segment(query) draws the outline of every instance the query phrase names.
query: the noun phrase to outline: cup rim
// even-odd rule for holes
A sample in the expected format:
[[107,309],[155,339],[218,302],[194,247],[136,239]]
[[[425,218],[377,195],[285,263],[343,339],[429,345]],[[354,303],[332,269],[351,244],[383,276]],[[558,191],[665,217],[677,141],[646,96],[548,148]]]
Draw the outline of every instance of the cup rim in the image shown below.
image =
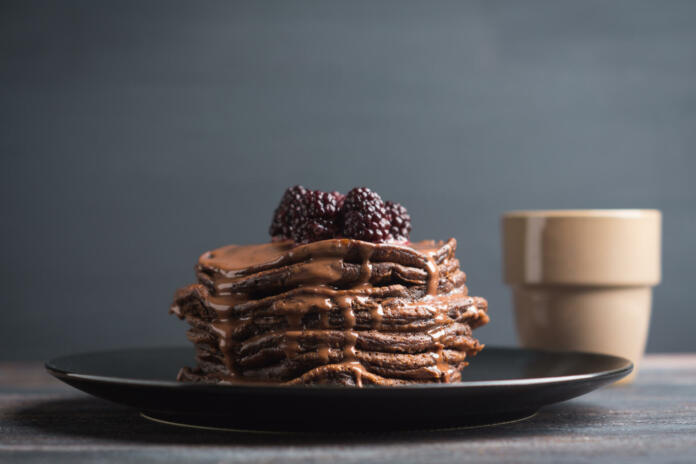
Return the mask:
[[504,218],[550,217],[557,218],[626,218],[657,217],[661,216],[660,210],[654,209],[560,209],[552,210],[516,210],[504,212],[502,216]]

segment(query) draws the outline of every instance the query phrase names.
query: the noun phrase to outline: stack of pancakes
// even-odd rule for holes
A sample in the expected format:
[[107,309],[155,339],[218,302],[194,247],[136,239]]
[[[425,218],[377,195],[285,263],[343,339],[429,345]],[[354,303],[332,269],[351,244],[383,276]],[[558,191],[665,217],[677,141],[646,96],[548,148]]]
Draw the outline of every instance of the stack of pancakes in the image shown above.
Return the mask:
[[202,255],[196,267],[198,282],[177,291],[171,311],[190,324],[188,338],[195,344],[198,367],[181,369],[179,380],[187,381],[309,384],[324,383],[361,386],[456,381],[469,358],[484,348],[472,335],[471,330],[488,322],[486,299],[468,296],[464,275],[455,256],[456,241],[439,242],[427,241],[407,245],[379,244],[349,239],[330,239],[302,245],[287,241],[245,246],[227,246]]

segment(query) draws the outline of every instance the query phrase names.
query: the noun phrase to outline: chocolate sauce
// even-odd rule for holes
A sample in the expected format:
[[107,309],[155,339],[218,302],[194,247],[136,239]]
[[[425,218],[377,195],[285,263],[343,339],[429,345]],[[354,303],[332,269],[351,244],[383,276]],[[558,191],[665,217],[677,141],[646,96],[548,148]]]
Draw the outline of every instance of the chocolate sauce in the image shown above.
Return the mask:
[[[428,241],[413,243],[409,246],[390,244],[379,244],[349,239],[331,239],[297,246],[291,241],[272,242],[258,245],[229,245],[203,254],[199,259],[199,263],[202,267],[215,270],[221,276],[231,280],[243,276],[298,263],[315,262],[326,258],[345,259],[351,257],[360,257],[366,277],[365,282],[370,278],[370,258],[374,255],[384,255],[392,251],[407,254],[414,264],[419,264],[429,275],[429,293],[437,283],[437,267],[432,255],[441,249],[451,250],[457,246],[453,238],[445,244]],[[331,271],[324,268],[322,273],[331,275]],[[327,260],[323,266],[336,262]],[[316,271],[321,274],[321,264]]]
[[[253,334],[263,317],[284,317],[285,326],[263,329],[257,337],[282,336],[282,341],[278,346],[289,364],[299,356],[303,337],[310,336],[317,340],[316,355],[323,366],[336,365],[336,369],[352,373],[356,385],[361,386],[364,378],[374,379],[375,375],[364,368],[357,345],[359,337],[355,307],[368,308],[361,317],[369,316],[369,330],[381,332],[385,315],[383,303],[407,312],[429,313],[432,327],[427,333],[436,349],[430,352],[432,363],[428,368],[442,383],[451,381],[456,371],[445,357],[445,328],[455,322],[447,315],[448,307],[474,305],[463,284],[447,292],[438,294],[441,283],[439,266],[453,258],[457,243],[452,239],[447,243],[428,241],[410,244],[377,244],[348,239],[332,239],[301,245],[286,241],[244,246],[229,245],[203,254],[198,263],[200,281],[208,290],[202,293],[201,304],[215,315],[211,328],[219,341],[219,348],[229,374],[215,373],[215,379],[230,382],[264,380],[248,376],[236,362],[240,353],[258,340]],[[176,302],[170,310],[179,317],[185,317]],[[423,297],[414,299],[411,292],[421,286]],[[401,279],[401,283],[378,284],[382,279]],[[339,347],[333,334],[337,329],[342,333]],[[350,266],[358,265],[360,270],[351,275]],[[313,319],[318,329],[309,329]],[[421,269],[420,274],[405,269]],[[381,266],[377,275],[374,266]]]
[[372,322],[372,330],[381,330],[381,322],[384,314],[383,309],[381,303],[377,303],[370,309],[370,313]]

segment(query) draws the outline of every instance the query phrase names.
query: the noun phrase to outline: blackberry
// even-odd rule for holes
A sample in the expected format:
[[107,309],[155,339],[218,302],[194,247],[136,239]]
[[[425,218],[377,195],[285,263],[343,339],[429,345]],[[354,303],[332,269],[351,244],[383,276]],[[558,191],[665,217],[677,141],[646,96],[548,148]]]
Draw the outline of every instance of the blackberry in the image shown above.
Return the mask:
[[275,210],[269,233],[275,239],[291,239],[298,243],[305,243],[333,238],[342,235],[350,238],[378,243],[392,241],[408,241],[411,228],[411,219],[406,209],[398,203],[384,202],[376,192],[364,187],[352,189],[346,196],[336,192],[325,192],[317,190],[310,190],[298,185],[286,190],[279,205]]
[[306,208],[304,217],[298,218],[300,220],[294,226],[295,233],[292,238],[297,242],[310,242],[332,238],[340,233],[340,214],[341,210],[340,203],[340,193],[337,197],[337,192],[324,192],[318,190],[314,191],[308,191],[305,196],[305,204]]
[[394,203],[388,200],[385,204],[388,219],[390,223],[390,233],[395,241],[408,241],[411,229],[411,218],[405,207],[398,203]]
[[356,210],[369,206],[380,207],[384,207],[384,203],[379,194],[366,187],[355,187],[346,194],[344,201],[344,207],[345,211]]
[[344,203],[346,196],[337,191],[334,191],[330,193],[336,198],[338,209],[342,211]]
[[269,231],[270,237],[279,238],[292,238],[294,234],[294,226],[298,221],[297,219],[304,214],[305,206],[305,200],[308,190],[301,185],[297,185],[286,189],[280,203],[275,211]]
[[304,243],[331,238],[339,234],[340,230],[340,213],[343,196],[335,192],[329,193],[316,190],[310,190],[298,185],[287,189],[284,194],[279,205],[276,209],[269,231],[270,235],[277,239],[291,239],[299,243]]
[[373,242],[385,242],[391,240],[390,229],[390,223],[385,205],[380,196],[366,187],[352,189],[345,197],[343,208],[344,212],[343,233],[346,237]]

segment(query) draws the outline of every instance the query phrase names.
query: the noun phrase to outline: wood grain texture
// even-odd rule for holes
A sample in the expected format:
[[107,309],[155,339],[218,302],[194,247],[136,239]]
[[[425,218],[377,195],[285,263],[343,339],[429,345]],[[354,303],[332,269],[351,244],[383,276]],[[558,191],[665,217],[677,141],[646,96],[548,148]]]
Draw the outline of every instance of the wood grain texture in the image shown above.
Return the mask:
[[653,355],[646,358],[637,381],[629,386],[605,388],[577,399],[542,409],[538,415],[527,421],[493,427],[465,430],[372,434],[299,435],[214,432],[159,425],[141,418],[136,411],[81,394],[51,378],[39,363],[0,363],[0,462],[125,462],[160,461],[169,463],[186,462],[330,462],[334,463],[355,462],[560,462],[693,462],[696,457],[696,355]]

